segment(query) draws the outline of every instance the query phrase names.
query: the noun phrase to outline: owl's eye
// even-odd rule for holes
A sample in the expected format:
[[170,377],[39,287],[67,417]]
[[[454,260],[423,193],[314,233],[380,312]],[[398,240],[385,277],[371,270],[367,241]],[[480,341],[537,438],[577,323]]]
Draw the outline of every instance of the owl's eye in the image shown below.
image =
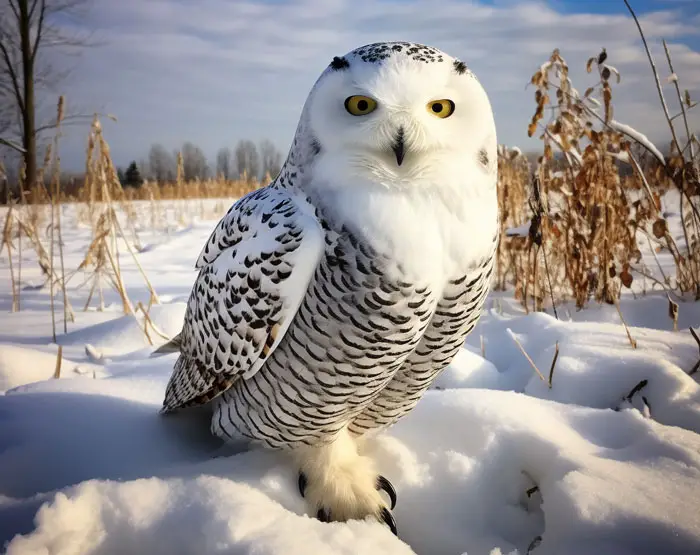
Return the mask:
[[377,106],[377,102],[373,99],[369,97],[361,95],[354,95],[347,98],[344,104],[347,111],[354,116],[360,116],[368,114],[374,111]]
[[435,116],[443,119],[449,117],[454,112],[455,108],[455,103],[451,100],[447,99],[438,100],[429,102],[426,107],[429,112]]

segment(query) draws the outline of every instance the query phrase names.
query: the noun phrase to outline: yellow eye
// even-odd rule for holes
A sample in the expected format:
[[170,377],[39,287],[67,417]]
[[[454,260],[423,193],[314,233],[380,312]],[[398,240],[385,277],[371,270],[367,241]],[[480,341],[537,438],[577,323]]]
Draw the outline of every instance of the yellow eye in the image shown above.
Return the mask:
[[453,101],[448,99],[438,100],[429,102],[426,107],[431,114],[435,116],[443,119],[449,117],[453,113],[455,109],[455,105]]
[[360,116],[368,114],[374,111],[377,106],[377,102],[373,99],[369,97],[361,95],[354,95],[347,98],[344,104],[347,111],[354,116]]

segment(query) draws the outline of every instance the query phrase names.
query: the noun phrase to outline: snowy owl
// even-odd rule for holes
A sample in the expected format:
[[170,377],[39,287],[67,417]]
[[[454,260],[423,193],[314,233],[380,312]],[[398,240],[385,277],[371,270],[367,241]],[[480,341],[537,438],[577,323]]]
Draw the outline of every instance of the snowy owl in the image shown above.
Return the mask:
[[274,182],[239,199],[217,225],[196,261],[199,273],[190,296],[181,333],[161,351],[180,350],[167,389],[161,412],[210,403],[213,410],[211,432],[229,442],[244,442],[286,452],[299,474],[299,489],[313,515],[323,521],[343,521],[373,516],[397,532],[392,512],[397,495],[389,480],[378,474],[372,460],[358,449],[360,439],[392,424],[411,411],[438,374],[449,364],[478,320],[489,286],[498,236],[496,139],[495,124],[487,94],[464,63],[435,48],[405,41],[365,45],[331,61],[309,93],[285,164]]

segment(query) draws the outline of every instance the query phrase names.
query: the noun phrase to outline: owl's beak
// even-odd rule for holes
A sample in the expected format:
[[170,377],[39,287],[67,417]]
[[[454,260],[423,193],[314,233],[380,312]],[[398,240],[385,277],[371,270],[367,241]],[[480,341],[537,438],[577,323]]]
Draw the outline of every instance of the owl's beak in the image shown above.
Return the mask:
[[398,166],[402,164],[405,155],[404,132],[403,127],[400,127],[397,133],[392,149],[395,154]]

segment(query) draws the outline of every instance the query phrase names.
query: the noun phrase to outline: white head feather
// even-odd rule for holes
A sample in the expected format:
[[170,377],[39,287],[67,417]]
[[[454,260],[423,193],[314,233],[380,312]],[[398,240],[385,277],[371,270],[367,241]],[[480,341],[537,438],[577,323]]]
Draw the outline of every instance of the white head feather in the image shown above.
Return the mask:
[[[410,43],[378,43],[359,48],[332,62],[314,85],[304,106],[296,136],[282,175],[306,192],[332,218],[355,229],[381,248],[392,249],[403,264],[420,276],[430,273],[437,282],[478,263],[490,253],[497,229],[496,172],[497,143],[494,118],[486,92],[462,62],[434,48]],[[376,109],[362,115],[353,115],[346,107],[346,99],[359,94],[376,102]],[[448,100],[455,106],[450,116],[441,118],[432,109],[432,102]],[[403,144],[402,159],[395,147],[401,138]],[[295,182],[291,173],[299,173]]]

